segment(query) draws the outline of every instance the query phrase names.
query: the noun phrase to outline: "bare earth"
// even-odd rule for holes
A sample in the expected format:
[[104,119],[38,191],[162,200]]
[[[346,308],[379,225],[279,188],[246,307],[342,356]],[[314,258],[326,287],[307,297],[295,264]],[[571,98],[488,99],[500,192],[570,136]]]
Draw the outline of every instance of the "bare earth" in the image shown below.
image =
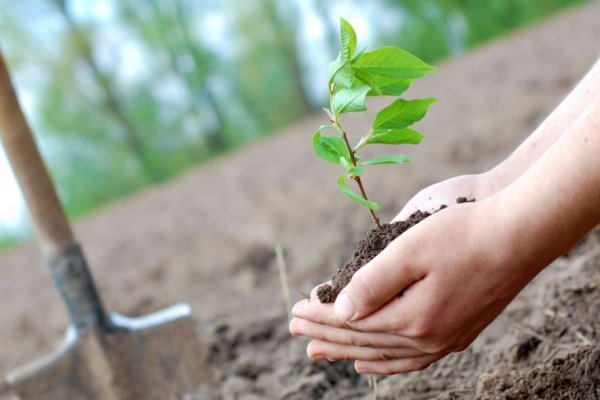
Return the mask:
[[[354,245],[371,224],[366,213],[340,195],[335,186],[337,169],[316,159],[309,144],[313,130],[325,120],[318,114],[276,135],[190,172],[180,178],[107,207],[74,224],[108,309],[131,315],[144,314],[178,302],[189,302],[193,307],[200,339],[210,352],[210,365],[215,371],[215,381],[189,398],[260,399],[371,398],[366,379],[355,375],[349,363],[309,362],[304,353],[305,340],[289,337],[274,251],[276,244],[284,247],[293,301],[301,298],[351,256]],[[572,10],[541,24],[439,65],[440,71],[412,87],[408,97],[433,96],[439,99],[420,128],[428,136],[419,148],[408,150],[415,161],[406,166],[366,172],[367,191],[382,205],[382,217],[390,220],[412,194],[431,183],[459,174],[483,171],[507,156],[547,115],[600,55],[600,1],[584,7]],[[600,235],[592,236],[568,257],[561,258],[539,276],[465,352],[451,356],[424,371],[379,380],[379,398],[424,399],[435,398],[544,399],[549,398],[600,399]],[[14,367],[51,351],[61,340],[68,318],[34,243],[0,255],[0,294],[0,371],[2,375]],[[369,117],[348,118],[347,127],[357,135],[368,130],[368,123],[381,104],[373,101]]]

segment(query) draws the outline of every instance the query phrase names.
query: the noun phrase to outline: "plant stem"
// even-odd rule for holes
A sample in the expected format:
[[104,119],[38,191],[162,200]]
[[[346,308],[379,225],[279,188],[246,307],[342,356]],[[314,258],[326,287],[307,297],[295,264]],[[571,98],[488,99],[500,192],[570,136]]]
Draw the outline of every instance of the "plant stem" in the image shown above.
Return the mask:
[[[357,176],[352,178],[357,184],[364,199],[368,201],[368,199],[360,178],[360,177]],[[382,228],[381,227],[379,219],[372,208],[368,208],[373,224],[377,226],[378,228]]]
[[[343,138],[350,155],[352,165],[356,167],[357,165],[354,151],[348,140],[347,135],[345,131],[337,120],[331,122],[333,122],[338,130],[341,134]],[[351,178],[357,183],[361,194],[364,199],[368,201],[367,195],[362,183],[360,176],[355,176]],[[376,227],[381,228],[379,219],[372,208],[367,208],[369,212],[371,219],[373,223]]]

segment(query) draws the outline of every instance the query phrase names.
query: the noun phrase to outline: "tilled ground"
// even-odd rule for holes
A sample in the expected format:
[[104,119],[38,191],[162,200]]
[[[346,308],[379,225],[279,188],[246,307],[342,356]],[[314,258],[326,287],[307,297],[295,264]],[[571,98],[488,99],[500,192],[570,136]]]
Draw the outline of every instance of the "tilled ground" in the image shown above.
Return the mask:
[[[535,280],[465,352],[451,355],[423,371],[391,377],[378,377],[377,399],[523,399],[600,399],[600,229],[596,229],[591,238],[573,254],[558,260]],[[285,316],[261,320],[242,329],[232,329],[226,325],[218,326],[211,334],[210,363],[219,369],[218,385],[205,389],[197,398],[257,399],[261,398],[294,399],[363,399],[373,395],[366,378],[357,376],[350,362],[308,361],[304,353],[304,341],[289,337]]]
[[[189,172],[177,180],[149,190],[109,206],[75,224],[107,308],[131,315],[140,315],[183,300],[192,304],[201,340],[210,350],[210,364],[215,370],[215,384],[199,390],[198,398],[253,399],[369,398],[371,394],[365,378],[356,376],[348,363],[308,362],[302,339],[289,337],[275,258],[275,246],[283,246],[294,301],[328,278],[351,255],[356,242],[367,232],[370,222],[367,214],[338,193],[335,183],[337,169],[314,158],[310,144],[311,133],[324,121],[319,114],[276,135]],[[364,178],[369,192],[382,207],[382,217],[390,220],[412,194],[431,183],[459,174],[483,171],[507,156],[558,103],[600,55],[600,2],[593,3],[439,65],[441,70],[411,88],[409,97],[432,96],[439,98],[427,119],[418,126],[428,137],[418,148],[406,150],[415,161],[405,166],[367,171]],[[468,350],[448,357],[423,372],[381,379],[378,386],[380,398],[428,399],[435,398],[595,398],[587,388],[598,387],[596,366],[600,315],[598,308],[598,245],[593,237],[587,244],[542,273]],[[68,319],[33,243],[0,256],[3,277],[0,281],[0,372],[4,374],[11,368],[51,351],[60,341]],[[366,131],[380,103],[370,103],[370,116],[350,117],[345,124],[354,136]],[[568,394],[574,383],[581,383],[581,394]]]

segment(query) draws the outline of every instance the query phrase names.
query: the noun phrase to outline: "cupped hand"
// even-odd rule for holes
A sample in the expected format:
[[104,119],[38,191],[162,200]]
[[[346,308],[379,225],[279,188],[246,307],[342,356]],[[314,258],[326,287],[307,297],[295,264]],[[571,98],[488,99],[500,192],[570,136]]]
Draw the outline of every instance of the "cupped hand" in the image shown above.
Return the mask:
[[321,304],[313,293],[310,300],[302,300],[294,306],[290,330],[294,335],[312,337],[306,351],[312,359],[355,360],[355,369],[361,373],[391,374],[422,369],[450,353],[464,350],[541,268],[532,264],[511,232],[511,222],[496,196],[480,202],[460,204],[437,213],[405,232],[369,263],[358,271],[334,304]]
[[420,191],[410,199],[399,213],[394,219],[394,221],[405,220],[413,213],[418,210],[432,213],[437,210],[443,205],[449,206],[456,204],[456,198],[463,197],[470,199],[482,200],[497,192],[502,186],[500,180],[494,170],[486,173],[465,175],[455,177],[436,183],[425,188]]

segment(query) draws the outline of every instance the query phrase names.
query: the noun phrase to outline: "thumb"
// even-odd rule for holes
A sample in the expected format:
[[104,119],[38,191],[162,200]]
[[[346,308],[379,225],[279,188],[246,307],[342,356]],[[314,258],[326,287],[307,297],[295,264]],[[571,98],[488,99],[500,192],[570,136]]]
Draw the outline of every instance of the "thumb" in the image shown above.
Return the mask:
[[376,311],[413,283],[423,278],[425,274],[411,267],[407,260],[411,260],[410,251],[402,251],[401,238],[397,238],[378,255],[354,274],[349,284],[342,291],[335,302],[334,311],[338,319],[345,321],[355,321],[366,317]]

